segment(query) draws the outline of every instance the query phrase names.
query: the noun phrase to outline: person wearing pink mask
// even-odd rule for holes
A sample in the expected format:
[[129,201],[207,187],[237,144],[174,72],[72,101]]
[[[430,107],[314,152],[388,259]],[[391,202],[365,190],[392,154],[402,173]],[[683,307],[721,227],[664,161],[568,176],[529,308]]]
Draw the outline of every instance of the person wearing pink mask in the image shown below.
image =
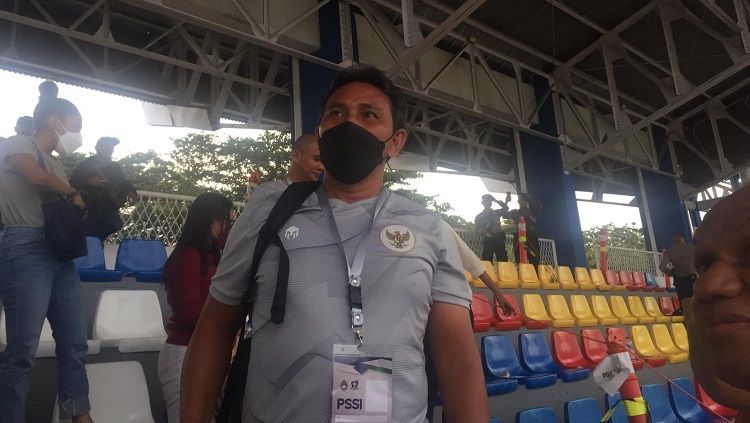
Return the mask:
[[178,243],[165,265],[163,277],[168,300],[172,313],[167,328],[167,340],[159,356],[158,367],[158,374],[163,389],[169,423],[180,423],[180,381],[183,358],[207,296],[211,280],[216,271],[233,216],[233,202],[223,195],[209,192],[199,195],[191,205]]

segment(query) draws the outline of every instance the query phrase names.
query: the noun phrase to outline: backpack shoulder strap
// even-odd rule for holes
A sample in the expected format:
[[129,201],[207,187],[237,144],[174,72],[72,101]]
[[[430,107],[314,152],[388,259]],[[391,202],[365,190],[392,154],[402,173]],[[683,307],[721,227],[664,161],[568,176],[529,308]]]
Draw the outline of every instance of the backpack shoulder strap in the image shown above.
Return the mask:
[[258,268],[266,249],[272,244],[280,248],[280,259],[277,273],[276,286],[271,311],[271,322],[278,324],[283,323],[285,312],[286,300],[289,272],[289,258],[278,234],[279,230],[300,207],[304,202],[320,185],[319,181],[311,182],[295,182],[287,187],[272,209],[266,221],[260,229],[253,256],[249,277],[249,288],[246,297],[246,301],[252,301]]

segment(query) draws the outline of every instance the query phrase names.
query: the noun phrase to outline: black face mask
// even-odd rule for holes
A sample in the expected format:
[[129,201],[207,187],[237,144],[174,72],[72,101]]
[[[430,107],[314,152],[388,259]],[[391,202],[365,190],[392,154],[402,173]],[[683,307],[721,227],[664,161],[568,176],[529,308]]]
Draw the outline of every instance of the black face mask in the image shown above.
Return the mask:
[[355,184],[365,179],[384,159],[383,154],[385,143],[360,126],[350,121],[346,121],[329,129],[322,134],[319,140],[320,157],[326,171],[337,180],[346,184]]

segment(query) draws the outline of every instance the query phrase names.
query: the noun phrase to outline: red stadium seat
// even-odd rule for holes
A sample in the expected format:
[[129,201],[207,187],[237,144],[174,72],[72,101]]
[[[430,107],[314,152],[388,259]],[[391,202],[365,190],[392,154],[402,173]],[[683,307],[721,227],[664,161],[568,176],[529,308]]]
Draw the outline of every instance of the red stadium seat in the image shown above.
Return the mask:
[[582,353],[576,336],[571,333],[563,331],[556,331],[552,333],[552,353],[555,360],[560,366],[566,369],[588,368],[592,368],[591,363],[585,359]]
[[671,316],[674,312],[675,311],[673,303],[670,297],[659,297],[658,300],[660,309],[665,316]]
[[648,292],[652,292],[654,291],[653,287],[650,287],[646,282],[644,273],[638,272],[634,272],[632,273],[634,284],[634,285],[638,287],[641,291]]
[[635,284],[632,273],[623,271],[618,272],[621,283],[623,285],[630,291],[637,291],[641,289],[637,286]]
[[617,291],[623,291],[626,289],[621,283],[619,276],[615,270],[607,270],[606,275],[606,281],[608,285],[612,286],[612,290]]
[[509,316],[505,315],[500,307],[496,303],[495,308],[495,328],[499,331],[510,331],[519,329],[522,325],[522,319],[520,315],[520,309],[514,295],[510,294],[503,294],[504,298],[510,303],[515,312]]
[[606,357],[608,353],[604,338],[600,330],[598,329],[582,329],[580,333],[581,333],[583,348],[583,356],[589,363],[587,367],[593,368]]
[[679,298],[675,296],[676,297],[672,297],[673,306],[675,310],[677,310],[681,309],[681,304]]
[[487,298],[484,294],[473,294],[472,299],[471,308],[473,327],[474,332],[487,332],[494,324],[492,308]]
[[698,400],[702,403],[702,407],[708,412],[722,417],[729,418],[735,417],[738,413],[738,411],[725,406],[718,403],[711,398],[703,389],[697,381],[695,381],[696,394]]

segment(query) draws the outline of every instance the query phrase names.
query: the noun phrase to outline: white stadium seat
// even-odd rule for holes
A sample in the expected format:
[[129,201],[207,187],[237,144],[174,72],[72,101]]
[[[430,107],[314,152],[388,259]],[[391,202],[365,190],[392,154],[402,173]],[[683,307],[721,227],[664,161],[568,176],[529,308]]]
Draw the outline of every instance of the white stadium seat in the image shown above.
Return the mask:
[[122,353],[153,351],[159,351],[166,340],[166,334],[163,324],[160,305],[156,293],[151,290],[106,290],[101,293],[94,319],[93,338],[101,342],[102,347],[117,347]]

